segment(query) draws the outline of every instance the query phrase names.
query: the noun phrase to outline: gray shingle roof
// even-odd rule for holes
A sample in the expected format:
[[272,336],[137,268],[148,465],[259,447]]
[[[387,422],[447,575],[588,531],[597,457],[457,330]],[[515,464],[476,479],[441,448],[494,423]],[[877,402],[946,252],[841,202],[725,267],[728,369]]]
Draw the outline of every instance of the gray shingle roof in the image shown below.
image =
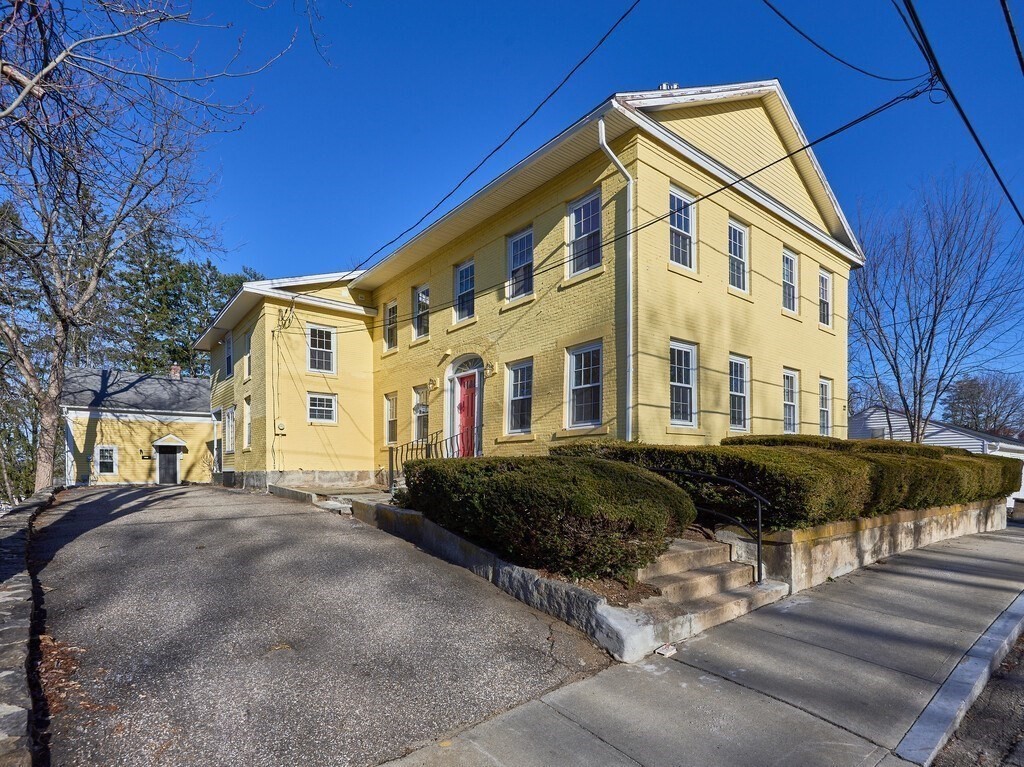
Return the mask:
[[173,379],[167,376],[91,368],[79,368],[67,370],[64,390],[61,401],[62,405],[70,406],[139,411],[167,411],[197,413],[210,413],[210,382],[206,379],[189,378]]

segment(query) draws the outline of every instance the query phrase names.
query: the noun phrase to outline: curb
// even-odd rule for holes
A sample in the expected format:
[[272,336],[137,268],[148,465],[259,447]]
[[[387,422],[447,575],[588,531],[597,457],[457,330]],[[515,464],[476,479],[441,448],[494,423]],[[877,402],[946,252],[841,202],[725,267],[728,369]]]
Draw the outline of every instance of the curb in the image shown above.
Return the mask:
[[1014,645],[1024,629],[1024,593],[1021,593],[973,645],[942,685],[895,750],[897,755],[916,764],[928,767],[956,729],[971,706],[983,691],[993,671]]

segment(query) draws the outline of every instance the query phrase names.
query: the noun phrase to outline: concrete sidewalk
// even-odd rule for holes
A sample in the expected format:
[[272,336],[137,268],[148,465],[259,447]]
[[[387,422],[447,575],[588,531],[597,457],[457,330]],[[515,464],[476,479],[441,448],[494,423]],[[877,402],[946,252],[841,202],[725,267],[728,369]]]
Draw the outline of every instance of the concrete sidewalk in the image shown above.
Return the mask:
[[672,659],[654,658],[635,666],[614,666],[587,680],[564,687],[444,741],[422,749],[393,764],[408,767],[491,765],[523,767],[558,765],[692,765],[696,767],[763,767],[771,765],[890,767],[912,764],[894,755],[913,727],[912,740],[927,736],[936,708],[947,707],[952,685],[943,686],[978,640],[1024,591],[1024,527],[964,537],[909,552],[771,605],[678,645],[679,651]]

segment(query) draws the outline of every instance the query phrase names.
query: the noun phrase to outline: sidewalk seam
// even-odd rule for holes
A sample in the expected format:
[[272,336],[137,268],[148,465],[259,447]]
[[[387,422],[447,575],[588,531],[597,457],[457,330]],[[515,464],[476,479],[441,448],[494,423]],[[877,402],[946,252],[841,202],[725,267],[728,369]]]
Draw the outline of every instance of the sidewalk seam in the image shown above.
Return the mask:
[[566,713],[556,708],[543,699],[537,700],[558,716],[575,725],[591,735],[596,739],[638,766],[639,767],[644,767],[643,763],[634,758],[633,756],[625,752],[617,746],[611,743],[587,727],[581,722],[573,718]]

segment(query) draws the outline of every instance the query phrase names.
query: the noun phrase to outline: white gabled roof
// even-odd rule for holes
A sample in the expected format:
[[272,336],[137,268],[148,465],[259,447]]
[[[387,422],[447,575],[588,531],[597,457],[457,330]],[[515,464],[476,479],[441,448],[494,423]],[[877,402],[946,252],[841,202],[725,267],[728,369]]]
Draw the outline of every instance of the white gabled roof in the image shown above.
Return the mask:
[[352,281],[352,286],[371,290],[393,278],[465,232],[502,211],[549,180],[599,150],[597,128],[598,121],[604,119],[609,142],[636,128],[663,142],[725,184],[734,184],[733,189],[772,211],[809,236],[860,266],[865,256],[811,149],[793,156],[793,161],[829,228],[825,231],[758,187],[756,175],[741,181],[740,175],[645,114],[660,109],[676,109],[688,104],[761,98],[788,151],[794,151],[808,142],[777,80],[713,86],[617,93],[509,169]]

